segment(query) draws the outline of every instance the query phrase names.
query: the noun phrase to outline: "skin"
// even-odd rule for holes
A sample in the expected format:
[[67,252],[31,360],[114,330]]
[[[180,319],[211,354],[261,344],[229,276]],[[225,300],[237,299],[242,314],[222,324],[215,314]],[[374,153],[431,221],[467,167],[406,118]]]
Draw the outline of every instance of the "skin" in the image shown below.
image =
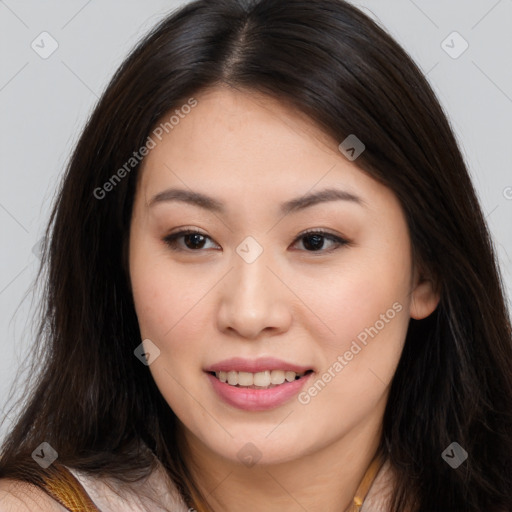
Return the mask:
[[[347,508],[377,448],[390,384],[399,360],[410,318],[423,319],[435,309],[439,300],[430,281],[425,279],[413,263],[408,226],[394,193],[368,176],[338,151],[338,144],[303,115],[264,95],[222,86],[197,95],[198,105],[157,143],[143,163],[135,198],[129,244],[130,275],[137,315],[143,339],[150,339],[161,352],[148,367],[161,393],[180,420],[190,467],[214,510],[233,512],[238,510],[290,512],[312,510],[338,512]],[[268,411],[243,411],[226,404],[215,394],[203,368],[234,356],[252,359],[268,356],[313,368],[317,379],[350,348],[357,335],[374,324],[397,302],[402,308],[307,405],[293,398],[283,405]],[[333,186],[358,196],[365,204],[339,200],[321,203],[283,216],[278,209],[279,203]],[[155,195],[173,186],[205,193],[224,203],[227,211],[221,215],[178,200],[148,205]],[[179,238],[174,252],[163,240],[169,233],[193,227],[207,237],[197,250],[186,237]],[[323,229],[350,242],[343,246],[324,238],[316,252],[300,234],[307,230]],[[254,262],[248,264],[235,250],[247,236],[252,236],[264,250]],[[236,454],[250,441],[262,456],[252,468],[244,465]]]

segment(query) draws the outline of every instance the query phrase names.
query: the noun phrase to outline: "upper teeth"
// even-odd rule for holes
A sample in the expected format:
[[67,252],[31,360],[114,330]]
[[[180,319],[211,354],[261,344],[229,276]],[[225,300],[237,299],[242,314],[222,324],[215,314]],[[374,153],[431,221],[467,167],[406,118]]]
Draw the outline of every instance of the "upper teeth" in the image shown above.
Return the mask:
[[286,381],[291,382],[295,380],[297,376],[302,377],[305,373],[305,372],[298,374],[292,371],[276,370],[270,371],[269,370],[256,373],[229,371],[222,371],[214,373],[221,382],[226,382],[231,385],[250,386],[254,385],[261,387],[266,387],[272,384],[277,385],[282,384]]

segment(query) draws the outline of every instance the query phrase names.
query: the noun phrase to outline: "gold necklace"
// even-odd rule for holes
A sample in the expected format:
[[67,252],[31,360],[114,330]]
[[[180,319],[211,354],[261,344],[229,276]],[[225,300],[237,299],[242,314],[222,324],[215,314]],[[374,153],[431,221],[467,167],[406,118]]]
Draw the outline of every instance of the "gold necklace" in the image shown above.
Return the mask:
[[370,488],[374,481],[384,462],[384,458],[378,453],[371,462],[362,479],[358,487],[351,503],[345,512],[359,512],[362,506]]

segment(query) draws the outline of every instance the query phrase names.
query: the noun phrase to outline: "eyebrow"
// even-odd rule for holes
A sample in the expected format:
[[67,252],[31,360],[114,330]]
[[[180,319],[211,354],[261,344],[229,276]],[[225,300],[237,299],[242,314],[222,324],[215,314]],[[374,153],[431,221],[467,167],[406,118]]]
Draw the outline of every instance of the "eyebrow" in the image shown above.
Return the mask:
[[[311,193],[286,201],[280,205],[280,211],[283,215],[308,208],[318,204],[332,201],[341,200],[355,203],[364,206],[366,203],[359,197],[349,192],[340,189],[330,188]],[[214,198],[204,194],[189,190],[172,188],[163,191],[155,195],[150,201],[148,206],[151,207],[157,204],[166,202],[179,201],[194,205],[207,210],[221,214],[225,214],[225,208],[223,203]]]

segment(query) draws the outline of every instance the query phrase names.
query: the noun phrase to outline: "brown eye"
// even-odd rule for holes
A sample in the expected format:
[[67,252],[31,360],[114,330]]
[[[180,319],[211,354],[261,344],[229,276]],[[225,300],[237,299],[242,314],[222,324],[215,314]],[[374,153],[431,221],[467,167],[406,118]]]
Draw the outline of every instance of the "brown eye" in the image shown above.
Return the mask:
[[[182,250],[197,251],[203,249],[207,240],[212,240],[201,232],[190,230],[175,233],[167,236],[162,240],[173,250]],[[183,239],[184,244],[185,248],[179,244],[179,239]]]
[[[324,231],[320,231],[310,231],[302,234],[296,239],[295,243],[302,240],[304,248],[308,252],[316,252],[327,253],[337,249],[338,248],[349,243],[347,240],[333,234]],[[325,250],[325,239],[332,243],[335,246]]]
[[326,238],[326,237],[316,234],[308,235],[302,238],[304,242],[304,246],[308,251],[311,250],[315,251],[323,248]]
[[203,248],[205,241],[205,237],[202,235],[197,233],[194,233],[190,234],[184,235],[183,239],[186,246],[190,249],[199,249]]

